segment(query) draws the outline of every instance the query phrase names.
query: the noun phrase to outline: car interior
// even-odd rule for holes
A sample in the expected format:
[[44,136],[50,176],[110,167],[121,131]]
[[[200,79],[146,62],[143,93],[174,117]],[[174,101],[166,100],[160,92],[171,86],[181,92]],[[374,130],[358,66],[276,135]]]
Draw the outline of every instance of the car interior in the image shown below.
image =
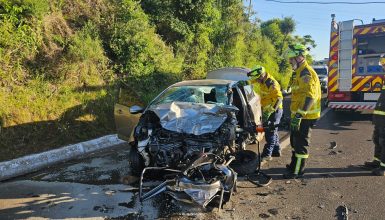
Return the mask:
[[243,126],[244,124],[244,111],[243,104],[237,89],[235,88],[232,89],[233,95],[233,102],[232,104],[240,110],[236,116],[238,121],[238,124]]

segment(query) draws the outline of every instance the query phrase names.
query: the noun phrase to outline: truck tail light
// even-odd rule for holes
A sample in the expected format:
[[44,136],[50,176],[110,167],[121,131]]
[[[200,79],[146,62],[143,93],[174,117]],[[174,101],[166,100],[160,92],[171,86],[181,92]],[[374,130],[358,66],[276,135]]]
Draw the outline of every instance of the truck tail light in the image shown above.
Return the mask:
[[338,55],[337,54],[332,56],[332,60],[338,60]]
[[329,92],[328,95],[328,100],[331,101],[351,101],[351,93],[349,92]]

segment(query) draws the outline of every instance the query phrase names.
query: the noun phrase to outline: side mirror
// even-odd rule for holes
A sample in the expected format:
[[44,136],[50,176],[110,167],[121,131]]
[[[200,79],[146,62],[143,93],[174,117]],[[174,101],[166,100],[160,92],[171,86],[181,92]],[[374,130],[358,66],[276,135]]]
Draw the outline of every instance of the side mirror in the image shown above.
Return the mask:
[[135,114],[142,113],[144,109],[142,107],[135,105],[131,107],[130,108],[130,112],[131,114]]

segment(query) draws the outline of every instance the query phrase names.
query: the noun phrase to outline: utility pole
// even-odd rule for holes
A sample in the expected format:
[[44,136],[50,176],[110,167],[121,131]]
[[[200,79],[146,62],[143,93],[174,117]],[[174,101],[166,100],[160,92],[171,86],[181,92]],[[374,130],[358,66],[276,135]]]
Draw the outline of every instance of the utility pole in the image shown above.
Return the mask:
[[250,18],[251,11],[252,5],[252,0],[249,0],[248,13],[248,21]]

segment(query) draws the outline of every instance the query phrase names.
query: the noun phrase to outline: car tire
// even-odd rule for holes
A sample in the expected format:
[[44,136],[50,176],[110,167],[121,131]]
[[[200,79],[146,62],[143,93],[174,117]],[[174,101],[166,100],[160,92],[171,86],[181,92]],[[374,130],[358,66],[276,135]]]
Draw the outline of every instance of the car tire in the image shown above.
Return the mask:
[[230,164],[230,167],[240,176],[244,176],[255,172],[258,165],[259,160],[257,154],[254,152],[249,150],[245,150],[243,151],[239,151],[232,155],[235,156],[235,160]]
[[128,159],[129,159],[129,165],[131,170],[131,174],[136,176],[140,176],[145,166],[144,165],[144,160],[142,156],[142,154],[141,156],[136,148],[131,148]]

